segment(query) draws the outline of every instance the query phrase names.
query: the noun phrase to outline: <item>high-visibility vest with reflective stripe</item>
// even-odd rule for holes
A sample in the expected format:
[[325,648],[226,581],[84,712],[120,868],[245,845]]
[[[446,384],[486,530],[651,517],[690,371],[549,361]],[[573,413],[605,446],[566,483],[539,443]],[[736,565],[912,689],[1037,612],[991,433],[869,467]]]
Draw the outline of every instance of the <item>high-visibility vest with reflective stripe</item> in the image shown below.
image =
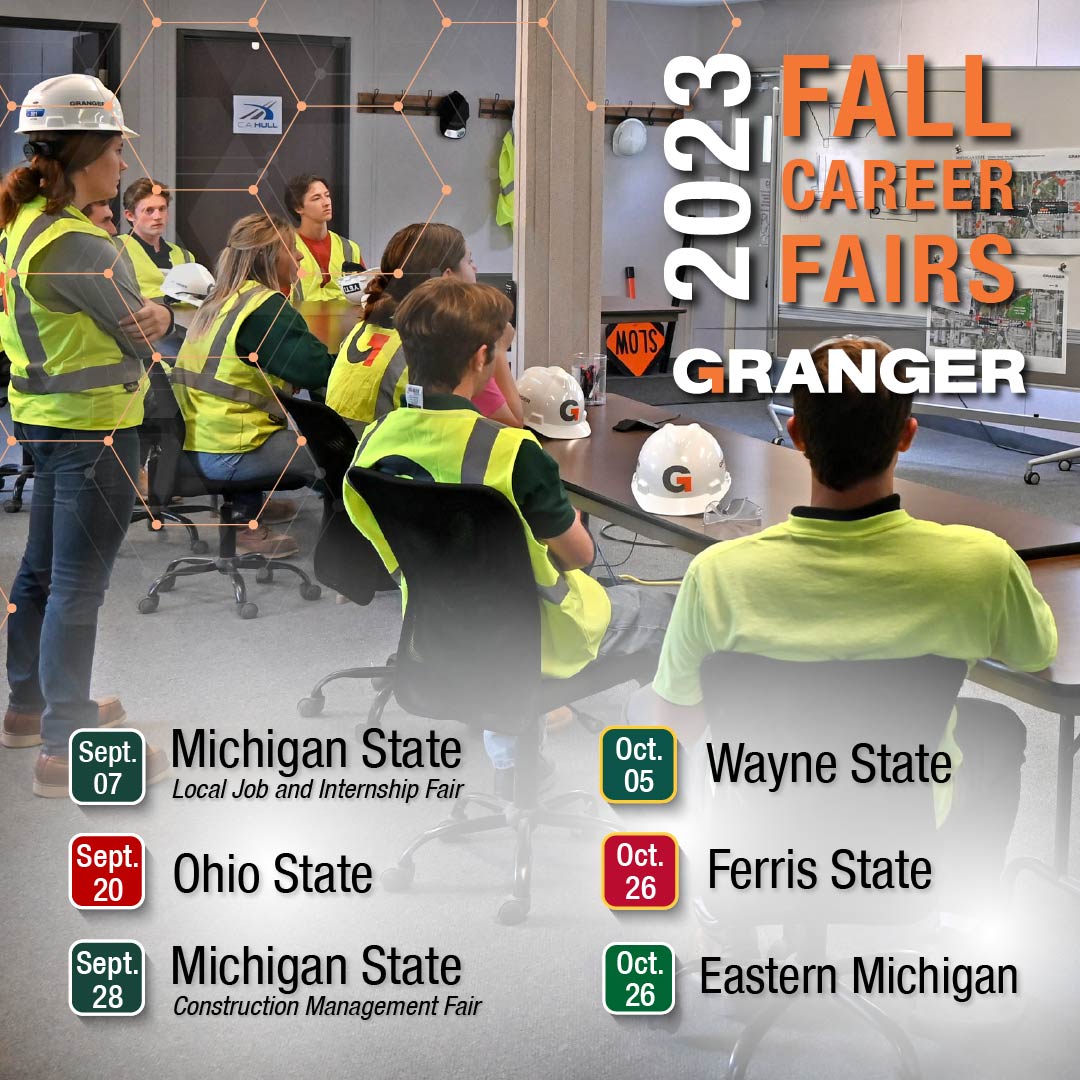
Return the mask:
[[[157,299],[164,295],[162,288],[166,271],[154,263],[138,239],[131,234],[125,234],[117,238],[131,261],[141,294],[146,299]],[[175,266],[195,262],[194,255],[182,247],[162,239],[161,243],[166,247],[171,265]]]
[[275,396],[277,389],[289,394],[292,388],[282,379],[264,372],[254,363],[237,353],[237,336],[244,320],[263,304],[279,295],[256,282],[248,281],[229,297],[206,333],[197,338],[188,336],[181,347],[170,377],[186,425],[185,450],[225,454],[248,452],[261,446],[272,434],[286,426],[284,410]]
[[[353,465],[370,468],[389,458],[406,458],[430,474],[436,483],[482,483],[499,491],[509,500],[521,518],[538,595],[541,618],[541,670],[545,676],[569,678],[595,658],[611,617],[610,601],[603,586],[581,570],[559,571],[549,555],[546,545],[534,537],[515,500],[512,487],[513,466],[523,442],[536,440],[532,432],[505,427],[468,409],[442,411],[400,408],[372,424],[362,436]],[[345,479],[344,504],[354,524],[376,548],[390,575],[399,575],[398,563],[368,505]],[[407,603],[406,585],[402,579],[403,603]]]
[[54,241],[67,233],[84,233],[99,237],[106,235],[77,210],[69,206],[55,215],[44,214],[45,198],[38,197],[23,205],[16,217],[4,230],[7,264],[16,276],[6,278],[4,288],[8,316],[0,319],[3,349],[11,362],[10,401],[12,418],[20,423],[83,430],[112,430],[141,424],[146,383],[142,360],[124,355],[116,339],[84,312],[65,313],[51,310],[38,303],[26,287],[32,262]]
[[323,286],[323,272],[316,259],[302,238],[298,236],[297,248],[300,256],[300,268],[303,272],[294,285],[291,299],[294,304],[304,301],[329,301],[346,300],[336,279],[343,273],[344,262],[362,263],[361,247],[356,243],[330,231],[331,251],[328,265],[329,281]]
[[368,423],[399,407],[408,381],[407,365],[400,338],[395,329],[364,322],[353,328],[340,349],[328,381],[326,404],[344,418],[355,422]]
[[512,130],[505,133],[500,152],[498,169],[499,173],[499,193],[497,197],[495,220],[497,224],[513,227],[514,215],[515,159],[514,138]]

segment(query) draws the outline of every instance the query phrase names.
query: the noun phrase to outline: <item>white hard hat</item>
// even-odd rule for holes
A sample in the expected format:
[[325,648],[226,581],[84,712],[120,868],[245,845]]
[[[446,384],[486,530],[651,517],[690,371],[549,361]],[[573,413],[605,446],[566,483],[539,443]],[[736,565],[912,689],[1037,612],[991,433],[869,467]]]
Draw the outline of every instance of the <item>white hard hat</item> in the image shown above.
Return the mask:
[[636,469],[632,482],[632,490],[637,503],[648,512],[671,516],[687,516],[703,514],[707,506],[723,498],[731,487],[731,478],[726,466],[722,449],[714,437],[697,424],[664,426],[649,437],[640,450]]
[[33,87],[27,94],[22,104],[17,132],[23,134],[37,134],[69,132],[101,132],[133,137],[138,134],[125,126],[122,108],[112,91],[108,90],[98,78],[83,74],[68,74],[46,80]]
[[337,282],[346,299],[351,303],[357,306],[363,306],[371,280],[382,273],[381,269],[376,268],[367,270],[347,273],[338,277]]
[[580,386],[566,369],[556,366],[528,368],[516,384],[523,404],[525,425],[538,433],[552,438],[575,439],[589,436],[591,432],[587,419],[584,396]]
[[169,298],[198,307],[203,302],[215,285],[215,279],[207,268],[197,263],[185,263],[173,267],[165,274],[161,291]]
[[629,117],[615,127],[612,137],[612,149],[615,156],[630,157],[639,154],[644,150],[647,142],[647,130],[645,124],[639,119]]

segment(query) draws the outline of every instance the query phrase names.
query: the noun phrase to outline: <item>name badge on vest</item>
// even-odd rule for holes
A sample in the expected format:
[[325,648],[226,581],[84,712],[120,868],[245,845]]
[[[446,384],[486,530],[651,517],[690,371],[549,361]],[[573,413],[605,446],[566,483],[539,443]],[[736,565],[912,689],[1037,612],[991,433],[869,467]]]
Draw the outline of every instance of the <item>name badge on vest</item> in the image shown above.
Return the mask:
[[423,390],[421,386],[414,384],[407,384],[405,392],[405,401],[407,407],[416,408],[423,408]]

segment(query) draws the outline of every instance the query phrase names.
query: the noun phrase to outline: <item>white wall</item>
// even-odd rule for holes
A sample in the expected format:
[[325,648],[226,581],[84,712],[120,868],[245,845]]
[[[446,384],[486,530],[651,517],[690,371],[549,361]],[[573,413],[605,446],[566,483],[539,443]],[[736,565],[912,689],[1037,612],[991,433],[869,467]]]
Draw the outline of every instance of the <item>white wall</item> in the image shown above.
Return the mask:
[[[665,160],[663,146],[665,127],[649,127],[646,149],[634,158],[617,157],[611,150],[612,125],[606,125],[604,154],[603,295],[624,296],[624,266],[635,265],[638,297],[654,302],[667,297],[663,283],[663,264],[667,254],[681,245],[681,237],[666,226],[663,217],[663,198],[677,176]],[[699,25],[705,9],[615,2],[608,7],[606,97],[611,104],[669,104],[664,92],[663,75],[667,62],[675,56],[696,53],[700,47]]]
[[[452,192],[439,210],[438,219],[457,226],[466,234],[481,270],[509,272],[512,264],[512,232],[494,224],[497,158],[506,123],[476,117],[479,96],[513,97],[516,43],[514,25],[457,26],[444,31],[414,86],[414,92],[441,94],[457,88],[468,98],[473,112],[464,141],[441,139],[435,118],[413,117],[411,123]],[[140,133],[136,151],[154,177],[171,181],[175,175],[176,25],[164,25],[153,32],[147,8],[129,0],[50,0],[47,12],[33,0],[5,0],[4,16],[118,23],[121,30],[121,70],[131,69],[121,91],[127,122]],[[260,29],[268,33],[338,36],[351,38],[351,102],[360,90],[401,91],[409,82],[442,27],[432,0],[314,0],[304,5],[267,4],[260,18]],[[350,140],[349,232],[373,261],[396,229],[415,220],[425,220],[439,197],[438,183],[402,120],[396,116],[360,116],[348,109]],[[257,5],[247,0],[157,0],[150,6],[165,23],[212,20],[214,29],[244,31]],[[443,0],[441,7],[450,19],[514,23],[517,0]],[[138,165],[129,153],[133,179]]]
[[[743,22],[729,41],[728,50],[739,54],[756,68],[776,67],[785,53],[827,53],[839,64],[847,63],[854,53],[874,53],[882,63],[899,64],[907,54],[924,53],[930,62],[942,65],[962,64],[966,53],[981,53],[993,65],[1080,65],[1080,5],[1074,0],[876,0],[763,0],[755,3],[741,3],[732,10]],[[702,50],[716,51],[730,27],[730,17],[723,6],[704,9]]]

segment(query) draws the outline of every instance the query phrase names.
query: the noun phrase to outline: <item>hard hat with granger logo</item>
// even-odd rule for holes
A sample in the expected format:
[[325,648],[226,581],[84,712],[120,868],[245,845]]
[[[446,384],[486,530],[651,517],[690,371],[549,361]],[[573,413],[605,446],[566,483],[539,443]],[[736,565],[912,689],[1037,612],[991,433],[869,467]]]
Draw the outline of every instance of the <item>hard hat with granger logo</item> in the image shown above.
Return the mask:
[[566,369],[556,366],[528,368],[518,381],[517,386],[523,404],[525,425],[538,433],[551,438],[574,439],[590,436],[591,431],[587,418],[584,396],[581,387]]
[[100,132],[133,137],[138,134],[125,126],[122,107],[112,91],[108,90],[98,78],[83,74],[68,74],[48,79],[34,86],[23,100],[17,132],[23,134],[40,134],[74,132]]
[[650,436],[641,447],[631,489],[637,502],[647,512],[670,516],[689,516],[703,514],[709,505],[722,499],[730,489],[731,478],[726,466],[723,451],[714,437],[697,424],[684,425],[666,425]]

